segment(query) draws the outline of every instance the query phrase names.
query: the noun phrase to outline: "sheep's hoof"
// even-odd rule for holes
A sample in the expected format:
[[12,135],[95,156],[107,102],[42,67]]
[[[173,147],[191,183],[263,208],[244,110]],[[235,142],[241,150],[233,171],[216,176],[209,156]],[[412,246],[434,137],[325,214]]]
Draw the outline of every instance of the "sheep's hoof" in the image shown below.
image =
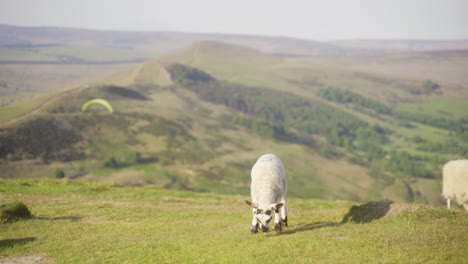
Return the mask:
[[286,216],[285,219],[281,219],[281,223],[286,227],[288,226],[288,220]]
[[281,223],[277,223],[276,225],[275,223],[275,228],[274,228],[277,235],[279,235],[281,232],[282,228]]
[[258,231],[258,224],[256,225],[251,227],[251,234],[256,234]]

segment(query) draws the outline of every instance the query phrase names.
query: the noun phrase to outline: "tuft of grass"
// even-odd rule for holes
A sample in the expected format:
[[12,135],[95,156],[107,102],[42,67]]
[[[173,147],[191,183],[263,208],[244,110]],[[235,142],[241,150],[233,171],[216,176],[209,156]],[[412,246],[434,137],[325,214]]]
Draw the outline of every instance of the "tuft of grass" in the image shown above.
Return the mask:
[[23,202],[16,200],[14,201],[9,201],[3,204],[0,204],[0,223],[9,223],[25,219],[30,219],[32,216],[28,208]]
[[65,177],[65,172],[61,169],[55,169],[53,172],[53,177],[57,179],[61,179]]

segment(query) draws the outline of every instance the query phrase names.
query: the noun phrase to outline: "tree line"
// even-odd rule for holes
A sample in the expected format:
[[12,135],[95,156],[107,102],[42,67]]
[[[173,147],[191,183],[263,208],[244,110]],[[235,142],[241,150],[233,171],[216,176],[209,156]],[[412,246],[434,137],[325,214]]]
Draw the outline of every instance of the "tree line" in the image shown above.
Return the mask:
[[346,104],[351,104],[370,109],[378,113],[390,115],[392,113],[392,109],[389,107],[375,100],[370,99],[362,96],[356,93],[346,90],[334,87],[328,87],[319,90],[317,94],[321,97],[331,101]]

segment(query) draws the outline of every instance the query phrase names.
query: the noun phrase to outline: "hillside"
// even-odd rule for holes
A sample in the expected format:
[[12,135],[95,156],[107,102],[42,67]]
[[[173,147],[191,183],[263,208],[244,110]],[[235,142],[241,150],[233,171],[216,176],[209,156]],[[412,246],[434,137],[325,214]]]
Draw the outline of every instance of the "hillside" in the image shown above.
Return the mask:
[[[286,168],[291,197],[367,201],[386,198],[396,201],[441,204],[440,189],[441,167],[448,159],[467,156],[467,91],[464,87],[430,79],[388,75],[346,67],[336,59],[324,64],[318,59],[289,58],[269,55],[250,48],[209,41],[204,41],[154,61],[150,61],[62,94],[56,100],[36,110],[34,115],[18,124],[3,127],[0,137],[0,150],[2,177],[7,178],[50,176],[61,170],[70,179],[79,178],[130,185],[155,184],[164,188],[248,195],[249,171],[257,157],[264,153],[273,152],[282,158]],[[88,99],[104,97],[113,105],[115,111],[112,115],[96,105],[85,113],[79,110]]]
[[294,198],[289,198],[289,224],[278,237],[273,231],[250,235],[251,211],[243,202],[248,196],[236,195],[232,196],[169,190],[164,190],[154,186],[136,187],[91,183],[80,181],[42,179],[12,180],[0,179],[0,200],[4,202],[19,199],[26,204],[33,215],[32,219],[0,224],[0,262],[12,262],[29,258],[44,263],[177,263],[185,262],[234,263],[283,262],[306,263],[407,263],[412,262],[463,263],[467,254],[466,241],[468,214],[460,209],[448,210],[444,208],[391,202],[384,200],[361,204],[343,201],[306,200]]

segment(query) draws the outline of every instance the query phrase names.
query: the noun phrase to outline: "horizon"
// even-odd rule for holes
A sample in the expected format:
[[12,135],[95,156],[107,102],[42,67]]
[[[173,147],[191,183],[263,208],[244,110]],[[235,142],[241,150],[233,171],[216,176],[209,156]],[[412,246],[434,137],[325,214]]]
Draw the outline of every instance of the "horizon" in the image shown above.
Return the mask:
[[355,40],[468,40],[468,18],[463,14],[468,8],[468,2],[461,0],[440,1],[436,0],[417,0],[375,1],[371,0],[342,2],[337,0],[328,1],[320,0],[309,1],[295,0],[285,3],[278,3],[261,0],[253,2],[242,0],[234,2],[224,2],[213,0],[190,1],[176,0],[170,2],[143,0],[132,1],[120,0],[103,0],[98,2],[90,0],[74,1],[63,1],[45,0],[41,1],[27,0],[0,0],[0,24],[13,25],[23,27],[51,27],[130,32],[176,32],[198,34],[246,35],[272,37],[282,37],[320,41]]
[[421,42],[449,42],[468,41],[468,37],[456,39],[457,38],[449,39],[427,39],[405,38],[407,39],[399,38],[355,38],[343,39],[321,40],[310,39],[291,36],[277,35],[247,34],[249,33],[232,33],[210,32],[191,32],[185,31],[163,30],[128,30],[106,29],[89,28],[65,26],[37,25],[32,26],[28,25],[24,25],[10,24],[0,23],[0,26],[15,27],[21,28],[50,29],[79,30],[120,33],[168,33],[200,35],[218,35],[233,36],[248,37],[271,38],[298,39],[299,40],[321,42],[325,43],[329,42],[352,41],[398,41]]

